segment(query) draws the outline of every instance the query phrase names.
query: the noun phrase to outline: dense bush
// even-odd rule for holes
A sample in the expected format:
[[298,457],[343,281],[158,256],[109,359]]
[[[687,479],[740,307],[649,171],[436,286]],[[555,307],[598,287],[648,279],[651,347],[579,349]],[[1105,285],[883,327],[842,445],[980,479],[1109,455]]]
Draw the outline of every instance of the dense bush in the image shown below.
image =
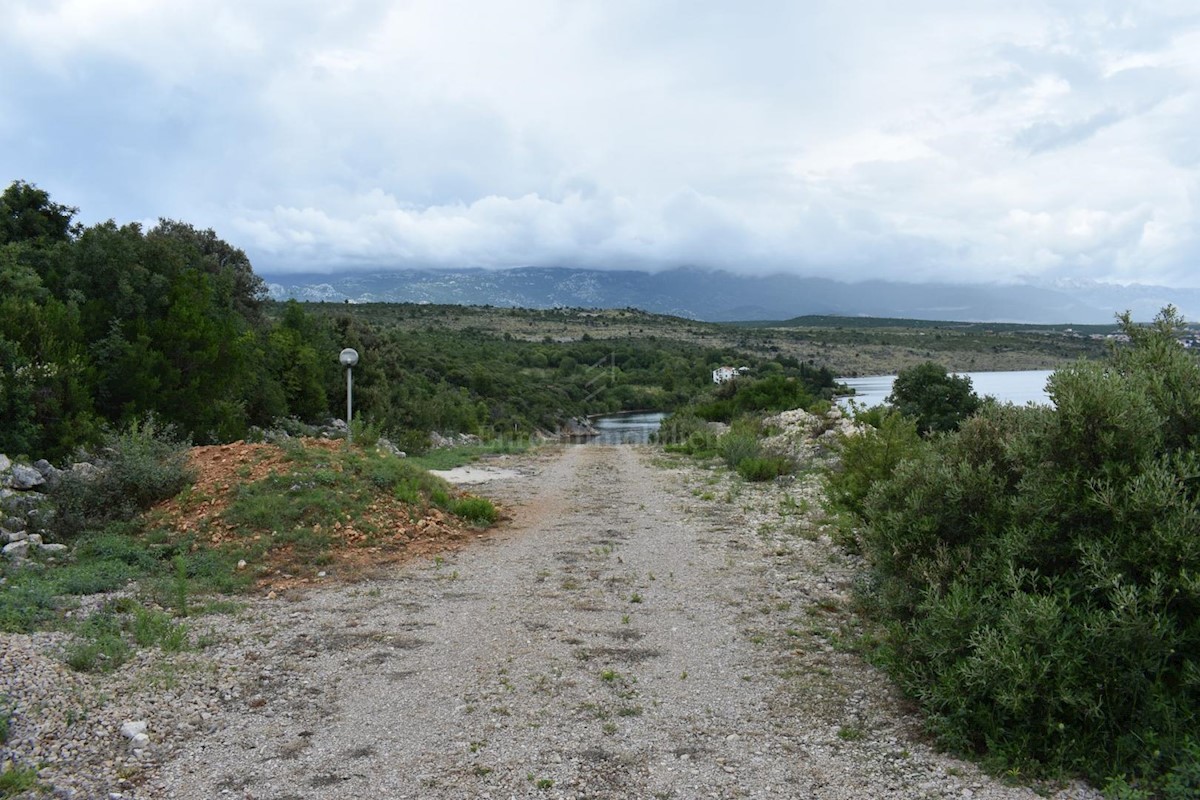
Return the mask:
[[887,399],[899,412],[916,420],[918,430],[923,434],[955,430],[961,422],[979,409],[981,400],[973,391],[970,378],[966,376],[949,374],[944,366],[931,362],[926,362],[900,371],[893,384],[892,390]]
[[834,500],[862,515],[862,544],[872,569],[869,601],[889,630],[886,660],[905,689],[921,703],[939,740],[953,749],[984,754],[997,764],[1035,774],[1076,773],[1099,781],[1121,775],[1126,792],[1158,792],[1171,797],[1193,797],[1200,789],[1200,578],[1200,364],[1174,341],[1180,318],[1168,307],[1149,329],[1122,321],[1134,344],[1116,352],[1107,366],[1081,364],[1056,372],[1048,386],[1054,409],[991,405],[952,433],[914,447],[911,432],[878,433],[845,442],[842,473],[831,477]]
[[741,378],[724,383],[716,388],[711,399],[697,402],[692,410],[695,415],[709,421],[729,422],[737,416],[755,412],[778,411],[800,408],[807,408],[815,402],[814,390],[832,385],[832,381],[823,382],[828,372],[803,369],[796,377],[777,374],[758,379]]

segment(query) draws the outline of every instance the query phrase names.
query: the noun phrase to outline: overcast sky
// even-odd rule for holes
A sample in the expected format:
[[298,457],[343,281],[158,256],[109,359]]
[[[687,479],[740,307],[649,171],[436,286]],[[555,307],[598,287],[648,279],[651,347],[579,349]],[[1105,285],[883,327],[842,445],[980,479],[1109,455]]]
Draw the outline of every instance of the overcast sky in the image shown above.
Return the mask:
[[353,267],[577,266],[657,269],[682,265],[853,278],[996,280],[1084,278],[1200,286],[1200,8],[1194,1],[1142,3],[919,0],[873,2],[580,0],[558,2],[357,0],[0,0],[0,180],[26,179],[80,210],[81,221],[183,219],[246,249],[259,272],[337,270]]

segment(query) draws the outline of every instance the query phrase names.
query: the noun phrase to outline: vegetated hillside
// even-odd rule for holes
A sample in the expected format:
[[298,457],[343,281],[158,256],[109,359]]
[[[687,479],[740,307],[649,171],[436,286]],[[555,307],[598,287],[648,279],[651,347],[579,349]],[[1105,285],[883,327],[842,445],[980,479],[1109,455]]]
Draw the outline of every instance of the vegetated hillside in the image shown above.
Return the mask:
[[[753,349],[736,347],[699,331],[675,337],[663,335],[671,323],[637,312],[611,312],[611,317],[584,311],[521,311],[446,307],[330,304],[311,308],[315,318],[334,327],[339,340],[364,352],[354,379],[357,401],[383,429],[398,432],[401,447],[420,448],[410,435],[431,430],[471,432],[505,436],[556,428],[565,417],[626,410],[670,410],[688,402],[712,386],[712,371],[723,364],[746,366],[753,376],[775,375],[797,381],[817,396],[830,396],[834,388],[832,371],[815,364],[803,363],[763,346]],[[293,302],[284,313],[298,308]]]
[[958,371],[1055,368],[1082,358],[1101,358],[1106,352],[1105,343],[1088,337],[1113,332],[1116,326],[1070,327],[839,317],[806,317],[784,322],[710,323],[628,309],[519,309],[494,307],[385,303],[359,304],[333,303],[304,303],[304,308],[322,315],[342,316],[406,330],[478,331],[524,341],[635,340],[673,341],[715,348],[736,354],[732,359],[782,356],[844,376],[894,373],[907,366],[932,360]]

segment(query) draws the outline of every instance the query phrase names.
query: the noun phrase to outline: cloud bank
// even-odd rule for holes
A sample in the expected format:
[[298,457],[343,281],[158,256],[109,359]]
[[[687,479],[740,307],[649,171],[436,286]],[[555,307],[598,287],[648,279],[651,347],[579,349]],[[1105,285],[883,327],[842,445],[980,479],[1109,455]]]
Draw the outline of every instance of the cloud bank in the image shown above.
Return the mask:
[[0,180],[30,180],[81,211],[84,220],[177,218],[210,227],[248,252],[259,271],[332,271],[356,267],[566,266],[658,269],[684,265],[850,278],[971,281],[1090,279],[1194,286],[1199,243],[1200,17],[1187,2],[1147,9],[1038,2],[701,3],[610,1],[295,2],[10,0],[0,32]]

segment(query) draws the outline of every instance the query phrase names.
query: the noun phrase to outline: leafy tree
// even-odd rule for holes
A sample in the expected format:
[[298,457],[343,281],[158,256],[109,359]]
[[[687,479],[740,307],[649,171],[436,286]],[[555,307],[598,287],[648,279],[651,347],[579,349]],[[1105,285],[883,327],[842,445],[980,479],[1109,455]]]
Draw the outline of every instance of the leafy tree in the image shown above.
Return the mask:
[[918,430],[923,434],[955,430],[961,422],[979,409],[981,402],[973,390],[970,377],[948,374],[946,368],[933,362],[926,362],[903,370],[898,374],[887,402],[895,406],[900,413],[916,419]]
[[14,181],[0,196],[0,245],[18,242],[37,242],[45,244],[69,241],[73,232],[72,220],[77,209],[52,202],[47,192],[22,181]]

